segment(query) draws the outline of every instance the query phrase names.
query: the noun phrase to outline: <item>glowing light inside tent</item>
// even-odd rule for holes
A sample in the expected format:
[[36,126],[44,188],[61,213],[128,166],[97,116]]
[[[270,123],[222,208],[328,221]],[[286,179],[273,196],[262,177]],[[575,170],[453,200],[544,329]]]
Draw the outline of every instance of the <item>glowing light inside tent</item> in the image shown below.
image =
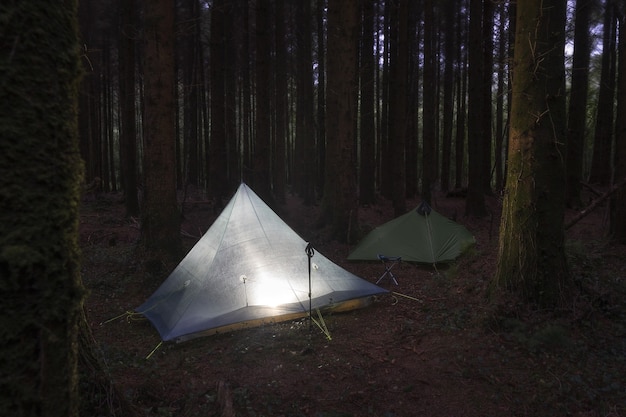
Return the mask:
[[244,282],[247,287],[247,294],[249,305],[267,306],[268,307],[274,308],[280,305],[296,301],[293,293],[293,289],[282,280],[276,280],[266,276],[260,276],[252,279],[248,276]]
[[289,288],[284,286],[272,285],[264,285],[263,288],[260,288],[256,295],[257,295],[255,304],[262,305],[274,308],[280,305],[294,301],[293,296],[293,291]]

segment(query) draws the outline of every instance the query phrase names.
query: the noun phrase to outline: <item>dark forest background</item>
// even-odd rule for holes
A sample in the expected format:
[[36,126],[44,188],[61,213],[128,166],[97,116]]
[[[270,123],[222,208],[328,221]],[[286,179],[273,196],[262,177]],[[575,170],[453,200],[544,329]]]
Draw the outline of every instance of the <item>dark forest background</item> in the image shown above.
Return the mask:
[[[354,43],[355,56],[340,56],[340,60],[357,59],[358,72],[348,79],[354,126],[348,157],[336,161],[330,173],[326,148],[338,139],[327,132],[327,104],[333,94],[326,85],[330,46],[326,1],[177,0],[170,5],[171,33],[159,33],[172,39],[174,101],[169,104],[175,129],[158,132],[173,145],[176,189],[196,188],[215,201],[227,199],[241,180],[247,182],[267,201],[280,204],[290,190],[313,204],[329,193],[324,184],[331,178],[341,179],[355,171],[355,191],[359,204],[371,204],[381,197],[393,200],[397,214],[405,212],[406,199],[419,194],[428,201],[433,190],[467,192],[479,197],[468,199],[467,214],[485,215],[481,195],[502,192],[505,177],[515,13],[515,3],[500,1],[365,0],[349,2],[358,18]],[[148,95],[145,73],[159,71],[158,62],[145,62],[151,3],[136,0],[102,1],[87,0],[80,3],[80,24],[83,41],[85,75],[80,98],[80,145],[86,164],[86,183],[108,191],[123,190],[129,215],[139,216],[138,198],[145,184],[145,133],[149,128],[144,111]],[[607,187],[614,180],[617,88],[617,36],[624,5],[614,0],[568,1],[566,44],[567,91],[569,115],[567,145],[567,201],[571,207],[581,207],[581,181]]]

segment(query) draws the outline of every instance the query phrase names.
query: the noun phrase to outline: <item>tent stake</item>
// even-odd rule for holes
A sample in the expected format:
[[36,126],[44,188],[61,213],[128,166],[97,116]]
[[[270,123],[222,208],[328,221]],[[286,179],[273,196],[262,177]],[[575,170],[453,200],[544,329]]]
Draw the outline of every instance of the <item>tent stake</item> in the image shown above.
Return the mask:
[[147,355],[145,359],[147,360],[151,358],[154,353],[160,348],[163,343],[163,341],[160,341],[158,345]]

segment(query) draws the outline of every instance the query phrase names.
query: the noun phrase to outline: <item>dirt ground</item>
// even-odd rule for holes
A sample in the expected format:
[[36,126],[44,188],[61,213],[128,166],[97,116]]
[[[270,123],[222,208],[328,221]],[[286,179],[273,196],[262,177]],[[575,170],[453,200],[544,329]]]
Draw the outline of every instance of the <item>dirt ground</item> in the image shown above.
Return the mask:
[[[464,217],[465,200],[438,195],[432,207],[466,226],[476,237],[477,245],[452,265],[436,267],[401,263],[393,269],[400,285],[385,280],[380,284],[392,293],[378,297],[373,305],[360,310],[323,317],[331,334],[330,340],[305,319],[206,337],[178,344],[168,343],[159,346],[160,336],[147,320],[124,315],[142,303],[166,278],[173,265],[145,269],[137,245],[139,230],[136,219],[126,219],[119,193],[84,199],[81,215],[80,239],[83,252],[83,280],[89,291],[86,306],[87,317],[114,384],[145,416],[198,416],[347,417],[574,416],[579,417],[626,416],[626,248],[606,240],[607,208],[603,205],[567,231],[567,251],[573,276],[580,292],[570,307],[561,311],[541,311],[507,301],[489,302],[485,291],[495,271],[500,204],[498,197],[488,198],[489,216],[479,219]],[[364,279],[375,282],[384,270],[382,264],[345,261],[352,247],[327,239],[327,230],[313,228],[319,208],[304,206],[298,198],[291,196],[279,215],[322,254]],[[218,215],[199,194],[185,202],[183,232],[184,245],[190,249]],[[361,224],[372,227],[394,218],[391,205],[382,199],[379,205],[360,209]],[[418,206],[414,199],[406,207]]]

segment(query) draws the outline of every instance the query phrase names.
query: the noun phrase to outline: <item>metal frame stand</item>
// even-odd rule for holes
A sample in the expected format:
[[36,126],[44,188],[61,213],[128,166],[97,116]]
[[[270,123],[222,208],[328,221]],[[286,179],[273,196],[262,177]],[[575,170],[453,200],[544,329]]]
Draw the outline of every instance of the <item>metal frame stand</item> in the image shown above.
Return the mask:
[[376,284],[379,284],[385,276],[389,275],[390,279],[397,285],[398,285],[396,278],[391,270],[395,265],[401,261],[402,257],[389,257],[379,254],[378,257],[384,265],[385,269],[384,273],[382,274],[376,282]]

